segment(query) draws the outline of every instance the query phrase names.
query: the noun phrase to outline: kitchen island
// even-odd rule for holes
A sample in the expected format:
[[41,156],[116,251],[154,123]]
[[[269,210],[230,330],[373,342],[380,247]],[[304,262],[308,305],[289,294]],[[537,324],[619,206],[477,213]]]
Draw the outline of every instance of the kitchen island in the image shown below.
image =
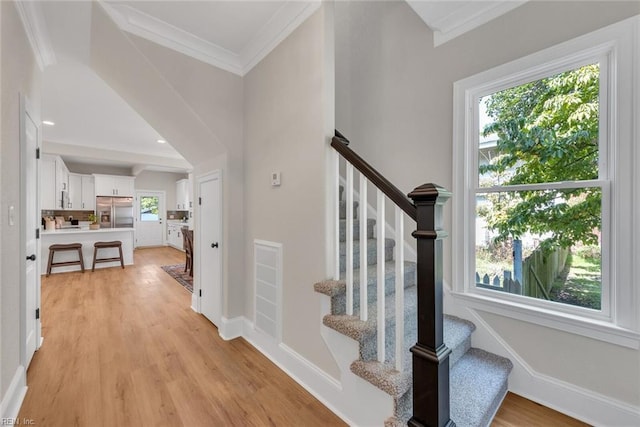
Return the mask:
[[[94,243],[98,241],[122,241],[124,265],[133,265],[134,228],[104,228],[92,230],[87,227],[80,228],[68,228],[41,231],[41,252],[40,256],[41,274],[46,274],[50,245],[58,244],[81,243],[84,261],[85,271],[91,271],[93,260]],[[77,260],[77,251],[65,251],[63,252],[56,252],[54,262]],[[99,249],[98,257],[102,258],[119,257],[117,248]],[[61,272],[80,271],[79,265],[53,267],[52,274]],[[120,266],[120,261],[97,263],[95,269]]]

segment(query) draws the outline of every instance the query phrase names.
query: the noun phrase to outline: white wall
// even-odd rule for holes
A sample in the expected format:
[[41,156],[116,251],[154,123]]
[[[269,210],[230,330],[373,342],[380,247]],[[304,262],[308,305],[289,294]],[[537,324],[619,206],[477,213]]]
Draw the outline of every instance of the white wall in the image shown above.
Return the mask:
[[[38,69],[25,33],[13,2],[0,2],[1,18],[1,100],[2,117],[1,128],[0,164],[2,186],[0,192],[1,206],[0,210],[1,260],[0,267],[1,279],[0,283],[1,329],[0,356],[0,396],[4,399],[10,383],[20,364],[20,319],[22,315],[20,308],[20,272],[18,266],[22,265],[20,257],[25,255],[16,250],[19,246],[21,217],[20,206],[19,93],[23,93],[29,98],[36,115],[40,116],[40,73]],[[9,206],[14,206],[16,220],[13,226],[9,226],[7,215]]]
[[[283,243],[283,343],[334,377],[338,376],[338,370],[320,335],[321,323],[320,298],[313,290],[313,282],[326,279],[325,232],[326,170],[325,159],[328,137],[325,125],[328,98],[326,94],[325,55],[333,53],[325,46],[324,11],[322,7],[244,77],[245,235],[245,268],[247,273],[245,311],[249,319],[253,320],[253,240],[258,239]],[[281,172],[281,187],[271,187],[270,177],[272,172]]]
[[165,204],[166,210],[176,210],[176,181],[187,177],[187,174],[181,174],[165,172],[149,171],[143,171],[135,177],[134,185],[136,190],[148,190],[165,191],[166,195]]
[[[337,125],[351,141],[351,147],[406,193],[424,182],[435,182],[450,189],[452,184],[452,88],[455,81],[640,13],[640,2],[530,2],[491,22],[438,47],[433,47],[432,33],[412,10],[403,2],[336,2],[336,19],[338,55],[336,59]],[[483,312],[473,312],[502,339],[507,342],[522,360],[537,372],[625,404],[640,406],[640,355],[638,351]],[[448,282],[452,278],[450,256],[446,256],[445,277]],[[445,228],[451,229],[450,202]],[[519,384],[519,392],[531,391],[526,384]]]

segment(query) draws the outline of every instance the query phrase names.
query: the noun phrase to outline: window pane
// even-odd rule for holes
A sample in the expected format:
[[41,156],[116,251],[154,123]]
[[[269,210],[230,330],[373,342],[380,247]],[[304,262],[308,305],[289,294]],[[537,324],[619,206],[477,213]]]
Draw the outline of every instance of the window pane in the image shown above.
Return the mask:
[[475,278],[477,287],[515,294],[598,310],[601,306],[601,188],[583,188],[575,189],[489,193],[478,194],[476,198],[476,223]]
[[599,64],[595,63],[571,70],[546,78],[507,89],[484,97],[479,100],[479,137],[478,159],[479,187],[598,179],[599,89]]
[[140,196],[140,221],[159,221],[159,197],[155,196]]

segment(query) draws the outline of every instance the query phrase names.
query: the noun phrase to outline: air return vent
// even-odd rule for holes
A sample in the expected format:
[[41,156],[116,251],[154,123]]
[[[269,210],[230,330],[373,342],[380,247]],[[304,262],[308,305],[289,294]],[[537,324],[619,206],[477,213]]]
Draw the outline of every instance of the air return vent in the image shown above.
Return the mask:
[[255,313],[255,328],[272,337],[278,342],[281,342],[282,334],[281,317],[282,293],[282,244],[259,240],[254,240]]

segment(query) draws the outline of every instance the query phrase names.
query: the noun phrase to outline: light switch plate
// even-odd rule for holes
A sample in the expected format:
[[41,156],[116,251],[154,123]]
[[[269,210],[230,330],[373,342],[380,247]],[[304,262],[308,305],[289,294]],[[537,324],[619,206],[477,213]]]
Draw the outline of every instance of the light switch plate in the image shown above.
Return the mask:
[[271,185],[275,187],[276,186],[280,186],[281,184],[281,173],[279,172],[273,172],[271,175]]

